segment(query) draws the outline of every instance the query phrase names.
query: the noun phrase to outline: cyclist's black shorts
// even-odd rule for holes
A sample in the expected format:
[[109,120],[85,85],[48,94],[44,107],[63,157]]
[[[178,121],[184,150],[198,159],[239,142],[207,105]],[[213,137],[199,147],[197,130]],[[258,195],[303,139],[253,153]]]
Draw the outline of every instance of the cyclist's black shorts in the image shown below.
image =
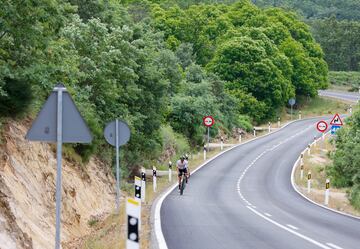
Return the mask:
[[187,168],[183,168],[185,169],[179,169],[179,173],[178,176],[182,176],[182,174],[186,173],[187,175],[188,171]]

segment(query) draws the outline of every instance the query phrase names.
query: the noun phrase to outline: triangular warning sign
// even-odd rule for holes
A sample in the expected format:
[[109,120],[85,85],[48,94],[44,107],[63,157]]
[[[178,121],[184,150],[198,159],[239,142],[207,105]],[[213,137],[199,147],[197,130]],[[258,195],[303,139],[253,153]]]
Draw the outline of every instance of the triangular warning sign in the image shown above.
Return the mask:
[[331,122],[330,121],[330,125],[342,126],[343,124],[343,123],[339,115],[340,114],[336,114],[333,118]]
[[[67,91],[63,91],[62,108],[62,143],[89,143],[93,140],[90,132],[86,124],[71,98],[70,94]],[[34,141],[57,142],[57,91],[53,91],[42,108],[36,119],[33,123],[32,126],[26,135],[26,139]]]

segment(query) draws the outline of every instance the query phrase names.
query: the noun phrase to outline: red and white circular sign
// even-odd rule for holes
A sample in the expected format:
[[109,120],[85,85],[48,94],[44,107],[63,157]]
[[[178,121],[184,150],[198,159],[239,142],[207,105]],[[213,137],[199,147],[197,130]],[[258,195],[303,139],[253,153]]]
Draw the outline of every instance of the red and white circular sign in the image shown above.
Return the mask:
[[319,121],[317,124],[317,130],[321,132],[325,132],[327,130],[328,126],[328,124],[324,121]]
[[208,127],[210,127],[214,125],[214,121],[215,122],[213,117],[211,116],[205,116],[203,119],[203,124]]

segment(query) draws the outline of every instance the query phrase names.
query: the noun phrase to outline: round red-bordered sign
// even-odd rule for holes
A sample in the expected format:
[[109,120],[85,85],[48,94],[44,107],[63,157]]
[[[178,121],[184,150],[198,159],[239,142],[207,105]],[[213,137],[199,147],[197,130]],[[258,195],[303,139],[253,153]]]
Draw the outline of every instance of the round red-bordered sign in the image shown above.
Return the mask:
[[211,116],[205,116],[203,119],[203,124],[208,127],[210,127],[214,125],[215,121],[213,117]]
[[324,121],[319,121],[316,126],[317,126],[317,130],[323,133],[324,132],[327,130],[328,126],[328,124]]

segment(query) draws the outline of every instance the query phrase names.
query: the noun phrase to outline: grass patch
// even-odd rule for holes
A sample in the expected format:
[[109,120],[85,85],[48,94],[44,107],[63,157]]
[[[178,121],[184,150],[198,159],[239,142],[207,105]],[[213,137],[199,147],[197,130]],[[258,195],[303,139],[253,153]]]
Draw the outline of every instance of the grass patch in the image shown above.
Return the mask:
[[[346,113],[350,105],[342,101],[329,98],[323,98],[318,96],[313,98],[308,98],[304,96],[298,96],[297,103],[293,110],[293,120],[298,119],[301,113],[301,118],[316,116],[327,115],[339,113]],[[288,108],[280,114],[282,120],[291,120],[291,112],[290,108]]]
[[360,85],[360,72],[346,72],[342,71],[334,72],[336,71],[332,71],[330,72],[329,73],[329,80],[331,84],[333,89],[343,90],[352,91],[358,91],[358,89]]

